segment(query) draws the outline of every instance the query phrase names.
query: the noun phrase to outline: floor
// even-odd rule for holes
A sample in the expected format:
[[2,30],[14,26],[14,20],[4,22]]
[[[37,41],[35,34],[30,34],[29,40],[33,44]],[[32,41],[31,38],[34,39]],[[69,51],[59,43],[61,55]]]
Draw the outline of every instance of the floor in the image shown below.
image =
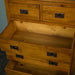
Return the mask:
[[6,54],[5,52],[1,51],[1,48],[0,50],[0,75],[6,75],[6,74],[5,70],[4,70],[9,60],[7,59]]

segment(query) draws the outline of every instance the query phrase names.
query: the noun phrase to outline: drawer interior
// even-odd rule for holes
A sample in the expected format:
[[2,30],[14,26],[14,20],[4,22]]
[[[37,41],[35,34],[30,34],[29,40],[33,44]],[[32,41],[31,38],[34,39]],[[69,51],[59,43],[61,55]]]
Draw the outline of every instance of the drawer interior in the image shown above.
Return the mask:
[[74,33],[75,29],[71,28],[57,27],[58,26],[54,26],[56,27],[50,26],[39,24],[38,25],[35,23],[28,23],[24,22],[22,23],[18,21],[14,21],[13,23],[11,22],[5,30],[0,36],[1,38],[13,40],[19,41],[27,43],[35,44],[48,46],[62,48],[66,48],[71,49],[72,47]]
[[[72,40],[73,39],[68,38],[56,37],[58,36],[54,37],[56,36],[50,36],[37,34],[29,32],[16,32],[14,36],[13,35],[12,39],[17,40],[23,41],[23,42],[35,44],[49,46],[56,47],[67,48],[71,48]],[[24,37],[24,35],[25,35],[25,36]]]
[[6,68],[6,72],[9,71],[9,73],[12,69],[13,73],[15,70],[18,74],[18,72],[25,73],[33,75],[68,75],[68,73],[67,72],[55,70],[44,68],[37,66],[25,63],[13,62],[15,61],[11,62],[13,61],[10,61],[7,66]]

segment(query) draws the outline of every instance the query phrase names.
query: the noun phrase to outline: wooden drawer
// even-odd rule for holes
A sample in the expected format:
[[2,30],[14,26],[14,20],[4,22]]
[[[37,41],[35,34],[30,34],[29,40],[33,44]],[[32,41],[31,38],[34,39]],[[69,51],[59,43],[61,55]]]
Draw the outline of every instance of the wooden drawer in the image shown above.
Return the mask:
[[[70,64],[68,64],[61,62],[57,62],[50,60],[46,60],[43,64],[42,62],[43,66],[43,67],[50,68],[57,70],[59,70],[67,72],[70,70]],[[63,69],[63,67],[64,67],[64,68]]]
[[[50,69],[48,68],[51,68],[57,70],[59,70],[67,72],[70,70],[70,64],[62,62],[56,61],[57,60],[48,59],[50,60],[46,59],[43,59],[39,58],[41,59],[37,58],[29,57],[24,57],[23,55],[19,54],[15,54],[6,52],[7,56],[8,59],[20,62],[25,63],[33,64],[34,65],[46,68]],[[18,57],[15,56],[18,55]],[[64,70],[63,68],[64,66]]]
[[5,69],[7,75],[13,75],[11,74],[16,75],[33,75],[31,74],[26,73],[19,71],[15,70],[16,62],[12,62],[10,61]]
[[9,3],[9,8],[10,16],[11,18],[24,20],[24,19],[28,20],[26,19],[33,20],[39,20],[39,5],[31,4],[19,4],[13,3]]
[[15,41],[12,41],[8,43],[0,43],[0,48],[2,48],[2,50],[10,52],[19,53],[23,52],[21,51],[22,49],[22,44]]
[[0,45],[2,49],[3,48],[7,53],[8,51],[8,54],[13,55],[10,53],[14,53],[16,58],[16,54],[21,55],[22,55],[23,58],[31,58],[39,60],[39,59],[44,60],[49,60],[49,59],[53,61],[56,60],[54,61],[61,62],[69,64],[71,63],[71,49],[66,49],[68,48],[64,49],[66,48],[56,48],[46,47],[39,45],[31,44],[27,43],[23,43],[14,41],[11,41],[10,44],[5,44],[5,43]]
[[71,49],[58,48],[56,48],[46,47],[46,50],[43,51],[43,55],[44,59],[50,60],[54,61],[61,62],[69,64],[71,64]]
[[18,53],[22,53],[22,43],[18,41],[10,41],[9,44],[10,44],[10,48],[9,51],[12,52]]
[[0,48],[4,51],[5,51],[9,49],[10,49],[10,45],[6,43],[0,43]]
[[[65,66],[68,68],[68,65],[64,64],[62,65],[61,63],[62,67],[52,66],[48,65],[44,63],[38,63],[39,65],[32,64],[26,63],[22,62],[24,63],[20,62],[10,61],[5,69],[7,73],[14,72],[19,73],[20,72],[29,74],[36,75],[36,74],[39,75],[43,75],[41,74],[45,75],[51,75],[49,74],[53,75],[58,75],[56,74],[62,75],[63,72],[64,75],[68,75],[68,70],[65,69],[65,67],[64,68],[63,70],[63,66]],[[57,68],[58,70],[56,70]],[[35,62],[36,64],[36,61]],[[37,60],[37,62],[38,62],[38,61]],[[59,63],[59,65],[60,65],[60,64]],[[59,68],[60,69],[58,69],[58,68]],[[52,71],[53,71],[53,72],[52,73]],[[46,74],[44,74],[44,73],[45,73]],[[55,74],[53,74],[53,73],[54,73]]]
[[6,55],[8,59],[17,61],[16,54],[15,53],[6,51]]
[[43,21],[52,22],[66,24],[71,24],[71,25],[75,23],[75,18],[74,20],[75,16],[75,9],[74,11],[75,8],[70,8],[64,7],[50,6],[46,6],[48,5],[44,6],[46,5],[42,6],[43,10],[42,11],[43,16],[42,14],[43,18]]
[[16,58],[16,55],[21,56],[23,58],[31,58],[39,60],[50,60],[54,61],[55,60],[57,62],[61,62],[69,64],[71,63],[71,53],[72,49],[69,49],[65,48],[67,49],[63,48],[57,48],[47,47],[40,45],[25,43],[17,41],[10,41],[9,44],[3,43],[0,45],[1,47],[0,48],[2,48],[12,56],[11,52],[12,53],[16,54],[15,55]]
[[22,63],[13,61],[10,61],[6,67],[5,70],[7,74],[8,75],[14,74],[15,75],[68,75],[68,72],[58,70],[50,69],[52,68],[49,69],[42,67],[30,64],[26,63]]
[[[23,43],[21,50],[21,52],[17,51],[12,50],[14,51],[10,50],[6,50],[6,53],[8,57],[8,59],[12,60],[13,59],[9,57],[13,57],[16,58],[17,60],[17,61],[22,59],[26,60],[24,59],[30,59],[28,58],[32,59],[41,60],[43,57],[43,52],[42,51],[44,48],[40,46],[32,44]],[[15,56],[13,56],[13,55],[14,55]],[[14,58],[14,60],[15,60],[15,59]]]

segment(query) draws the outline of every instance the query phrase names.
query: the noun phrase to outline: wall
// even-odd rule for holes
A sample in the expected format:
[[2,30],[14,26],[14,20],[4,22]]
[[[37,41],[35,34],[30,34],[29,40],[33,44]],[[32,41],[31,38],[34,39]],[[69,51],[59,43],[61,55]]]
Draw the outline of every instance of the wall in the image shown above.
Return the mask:
[[6,11],[5,6],[4,0],[0,0],[0,34],[1,34],[8,24],[7,21]]

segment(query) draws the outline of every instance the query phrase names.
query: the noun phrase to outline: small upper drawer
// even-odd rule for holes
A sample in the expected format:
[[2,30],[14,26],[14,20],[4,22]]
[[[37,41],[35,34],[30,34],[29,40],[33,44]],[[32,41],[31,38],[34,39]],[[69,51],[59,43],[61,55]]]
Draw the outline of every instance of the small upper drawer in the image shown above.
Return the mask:
[[43,6],[42,12],[43,16],[42,14],[43,18],[43,21],[52,22],[60,23],[65,24],[74,24],[75,22],[75,18],[74,20],[75,16],[75,8],[70,8],[64,7],[50,6]]
[[21,4],[13,3],[9,3],[9,7],[10,15],[11,18],[24,20],[24,19],[28,20],[26,19],[33,20],[39,20],[39,5],[31,4]]

